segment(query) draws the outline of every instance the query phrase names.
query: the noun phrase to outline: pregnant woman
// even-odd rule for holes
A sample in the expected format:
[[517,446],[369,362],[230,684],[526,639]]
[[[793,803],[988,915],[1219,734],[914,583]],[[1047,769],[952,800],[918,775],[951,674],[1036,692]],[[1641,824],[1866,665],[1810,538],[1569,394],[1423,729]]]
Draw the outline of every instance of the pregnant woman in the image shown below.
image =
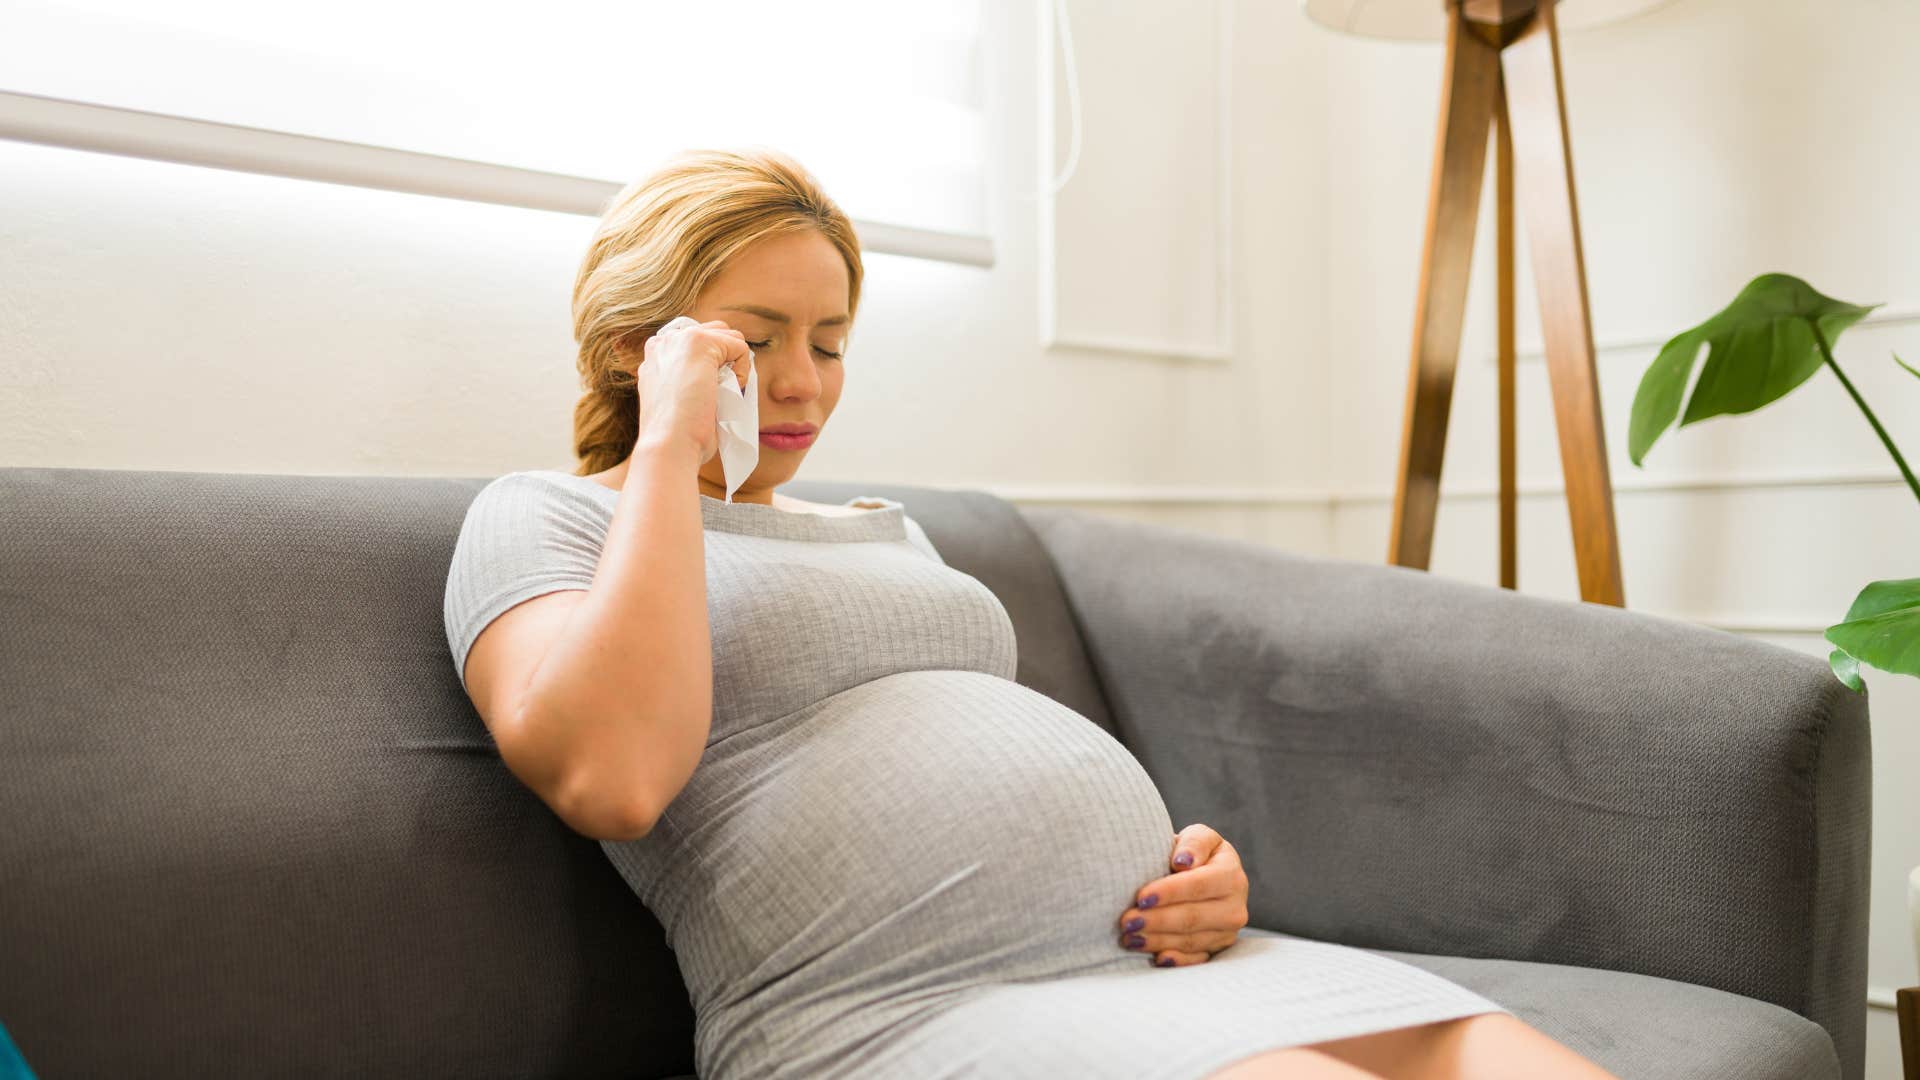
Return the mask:
[[[1282,935],[1234,937],[1245,921],[1246,877],[1230,844],[1202,824],[1176,832],[1158,790],[1131,754],[1091,720],[1015,681],[1016,639],[1006,610],[980,581],[948,566],[900,502],[870,496],[822,506],[779,495],[839,403],[864,270],[851,221],[789,157],[761,150],[687,152],[619,194],[606,211],[575,282],[574,321],[586,391],[575,412],[577,471],[523,470],[496,478],[471,503],[455,548],[443,611],[455,667],[508,767],[572,829],[595,840],[666,930],[696,1011],[696,1065],[701,1080],[783,1077],[1201,1078],[1427,1076],[1600,1078],[1609,1075],[1482,997],[1435,975],[1363,950]],[[731,496],[717,448],[717,382],[726,363],[743,388],[756,373],[761,440],[758,465]],[[655,333],[681,313],[700,323]]]

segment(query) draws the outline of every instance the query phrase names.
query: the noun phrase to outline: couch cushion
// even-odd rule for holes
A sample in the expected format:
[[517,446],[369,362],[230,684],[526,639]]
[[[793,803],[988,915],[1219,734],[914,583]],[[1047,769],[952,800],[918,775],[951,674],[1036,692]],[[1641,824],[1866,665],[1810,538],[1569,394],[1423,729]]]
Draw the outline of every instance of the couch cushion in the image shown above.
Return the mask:
[[[1371,952],[1429,970],[1498,1002],[1532,1026],[1626,1080],[1704,1080],[1737,1077],[1747,1080],[1839,1080],[1839,1065],[1831,1039],[1820,1025],[1779,1006],[1715,989],[1656,977],[1555,964],[1429,955],[1376,949]],[[1274,935],[1268,930],[1247,926],[1242,935]]]

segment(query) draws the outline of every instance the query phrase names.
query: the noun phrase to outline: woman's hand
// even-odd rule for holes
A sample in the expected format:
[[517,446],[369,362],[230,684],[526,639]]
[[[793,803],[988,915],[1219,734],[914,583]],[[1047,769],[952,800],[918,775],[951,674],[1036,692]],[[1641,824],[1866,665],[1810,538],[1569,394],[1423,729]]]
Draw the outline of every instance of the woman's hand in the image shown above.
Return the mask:
[[1169,864],[1175,873],[1150,881],[1136,893],[1135,905],[1123,912],[1119,920],[1122,946],[1153,955],[1156,966],[1170,967],[1201,963],[1235,943],[1239,930],[1247,924],[1248,880],[1234,847],[1205,824],[1192,824],[1177,833]]
[[732,361],[734,375],[744,389],[754,356],[742,333],[719,319],[695,325],[683,325],[664,334],[656,330],[644,341],[642,359],[634,371],[638,414],[638,444],[651,439],[692,442],[703,465],[718,453],[717,372],[720,367]]

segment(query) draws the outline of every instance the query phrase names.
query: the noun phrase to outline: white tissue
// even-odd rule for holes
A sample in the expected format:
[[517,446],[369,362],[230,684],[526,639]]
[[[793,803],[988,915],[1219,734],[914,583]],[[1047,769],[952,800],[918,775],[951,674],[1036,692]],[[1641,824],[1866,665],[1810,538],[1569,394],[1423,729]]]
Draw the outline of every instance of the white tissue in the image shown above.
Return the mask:
[[[732,495],[757,466],[759,451],[757,368],[749,364],[744,391],[740,386],[730,361],[719,368],[716,398],[718,426],[718,455],[721,459],[725,484],[725,501],[730,503]],[[682,314],[655,331],[655,337],[682,329],[701,325],[698,320]]]

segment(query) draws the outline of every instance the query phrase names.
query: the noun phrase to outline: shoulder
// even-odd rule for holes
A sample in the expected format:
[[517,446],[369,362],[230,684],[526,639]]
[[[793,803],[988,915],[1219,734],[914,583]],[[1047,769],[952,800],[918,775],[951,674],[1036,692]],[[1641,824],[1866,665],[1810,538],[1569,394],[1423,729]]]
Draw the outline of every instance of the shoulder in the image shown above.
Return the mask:
[[484,557],[509,551],[566,550],[581,553],[597,551],[603,540],[608,517],[606,504],[584,487],[594,481],[540,470],[521,470],[498,476],[480,488],[466,509],[457,546],[459,554]]
[[558,483],[545,473],[535,470],[518,470],[495,477],[480,488],[475,497],[476,501],[484,499],[489,501],[516,496],[522,496],[545,492],[557,489]]
[[519,470],[504,474],[490,481],[477,492],[468,513],[505,506],[522,511],[532,508],[595,503],[594,492],[588,487],[597,483],[586,478],[549,470]]
[[525,472],[511,472],[495,478],[483,485],[474,495],[466,509],[466,527],[472,529],[476,520],[489,515],[501,513],[530,499],[539,497],[544,490],[538,481]]
[[592,588],[608,519],[603,507],[588,509],[593,493],[566,478],[521,470],[494,478],[477,491],[466,512],[449,560],[442,612],[450,648],[463,681],[466,654],[484,627],[515,604],[551,591]]

